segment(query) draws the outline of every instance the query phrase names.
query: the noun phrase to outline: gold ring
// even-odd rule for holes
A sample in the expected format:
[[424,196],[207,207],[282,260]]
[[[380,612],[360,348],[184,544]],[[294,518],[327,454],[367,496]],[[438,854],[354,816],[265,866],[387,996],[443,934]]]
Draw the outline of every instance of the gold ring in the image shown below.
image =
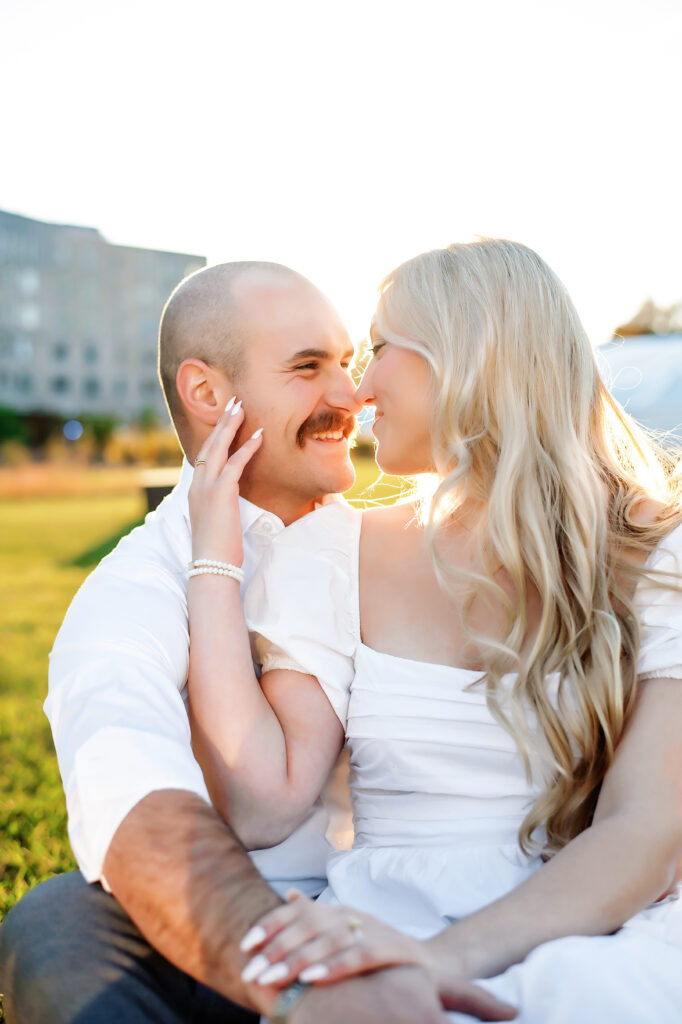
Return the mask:
[[359,918],[355,917],[349,917],[347,920],[347,925],[350,930],[355,933],[359,931],[362,926],[362,922]]
[[199,467],[201,465],[206,465],[208,460],[200,458],[196,458],[198,459],[195,459],[194,464],[195,468]]

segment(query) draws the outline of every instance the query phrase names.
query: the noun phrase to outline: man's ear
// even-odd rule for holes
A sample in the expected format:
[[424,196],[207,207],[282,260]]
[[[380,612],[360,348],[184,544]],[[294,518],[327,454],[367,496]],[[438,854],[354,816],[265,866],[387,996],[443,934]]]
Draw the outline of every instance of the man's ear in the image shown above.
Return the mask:
[[215,425],[231,395],[226,394],[230,389],[230,383],[224,373],[197,358],[188,358],[181,363],[176,374],[176,387],[186,414],[189,418],[211,427]]

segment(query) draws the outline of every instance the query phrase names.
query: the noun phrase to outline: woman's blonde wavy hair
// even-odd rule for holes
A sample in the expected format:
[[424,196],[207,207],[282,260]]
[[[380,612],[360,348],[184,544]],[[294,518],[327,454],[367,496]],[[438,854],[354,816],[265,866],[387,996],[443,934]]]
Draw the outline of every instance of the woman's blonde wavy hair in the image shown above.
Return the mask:
[[[473,594],[488,595],[507,610],[508,633],[502,642],[474,635],[486,653],[487,700],[492,712],[516,739],[530,778],[538,756],[544,763],[543,788],[519,830],[523,850],[533,849],[536,830],[546,829],[545,851],[558,850],[591,823],[601,783],[610,765],[635,698],[639,627],[633,608],[634,589],[647,553],[682,519],[680,481],[673,471],[675,460],[623,411],[602,383],[593,350],[563,283],[533,250],[508,240],[483,240],[425,253],[401,265],[383,281],[376,321],[378,332],[390,341],[421,353],[433,372],[433,456],[439,484],[427,506],[426,528],[437,573],[445,585],[453,575],[469,579]],[[435,547],[439,526],[470,498],[486,509],[477,527],[485,571],[479,574],[455,570],[440,558]],[[542,615],[535,636],[528,642],[528,588],[537,589]],[[632,513],[644,498],[663,503],[654,523],[637,523]],[[492,577],[502,567],[515,593],[512,601]],[[558,693],[550,699],[547,677],[558,677]],[[500,681],[508,673],[516,674],[512,687]],[[529,713],[540,728],[530,728]]]

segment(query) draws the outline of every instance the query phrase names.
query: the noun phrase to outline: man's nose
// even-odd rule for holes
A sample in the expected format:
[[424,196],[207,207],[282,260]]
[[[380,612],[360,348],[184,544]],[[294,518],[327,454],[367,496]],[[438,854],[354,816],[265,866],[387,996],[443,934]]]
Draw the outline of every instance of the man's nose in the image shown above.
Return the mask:
[[349,375],[344,372],[343,377],[338,378],[329,389],[326,396],[328,402],[332,407],[345,410],[349,415],[356,416],[362,407],[363,402],[358,400],[357,391]]

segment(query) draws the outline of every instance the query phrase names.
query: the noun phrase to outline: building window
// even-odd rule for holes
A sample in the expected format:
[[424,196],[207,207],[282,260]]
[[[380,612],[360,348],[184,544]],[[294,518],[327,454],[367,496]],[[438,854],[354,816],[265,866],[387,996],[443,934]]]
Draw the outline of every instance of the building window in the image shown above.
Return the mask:
[[21,269],[17,273],[17,281],[20,292],[25,295],[33,295],[39,290],[40,282],[40,276],[37,270],[29,267]]
[[30,337],[23,335],[16,335],[13,341],[13,355],[16,361],[21,362],[31,362],[34,352],[34,344]]
[[158,384],[156,380],[141,380],[139,386],[140,394],[144,396],[155,395],[158,388]]
[[99,353],[97,347],[93,344],[88,344],[83,351],[85,365],[93,365],[97,363],[99,358]]
[[99,396],[100,392],[100,382],[94,378],[86,378],[83,382],[82,389],[84,397],[89,398],[95,398]]
[[26,374],[20,374],[15,377],[14,382],[16,392],[20,394],[29,394],[32,390],[32,380],[30,376]]
[[40,308],[34,303],[24,303],[18,309],[17,313],[18,323],[20,327],[26,330],[33,330],[39,327],[40,323]]
[[68,377],[60,376],[52,379],[51,384],[51,390],[56,394],[67,394],[70,390],[71,381]]
[[64,342],[58,342],[54,345],[53,352],[53,359],[56,361],[64,361],[68,359],[69,355],[69,346]]

